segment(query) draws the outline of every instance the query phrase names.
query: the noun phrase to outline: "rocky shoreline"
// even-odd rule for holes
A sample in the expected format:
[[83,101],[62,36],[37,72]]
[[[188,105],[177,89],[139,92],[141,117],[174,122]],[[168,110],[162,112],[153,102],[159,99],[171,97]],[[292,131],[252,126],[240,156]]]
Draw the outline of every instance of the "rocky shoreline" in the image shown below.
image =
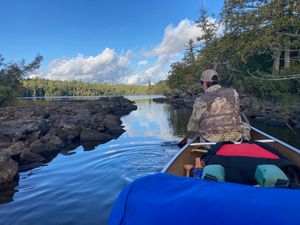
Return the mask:
[[[272,103],[268,101],[262,101],[255,97],[246,95],[240,95],[240,103],[241,111],[252,121],[262,122],[268,125],[274,126],[285,127],[289,127],[292,129],[300,129],[300,107],[295,106],[294,108],[287,110],[283,110],[279,105]],[[154,99],[155,102],[167,103],[176,107],[186,107],[191,109],[193,108],[193,104],[198,95],[194,93],[183,93],[179,94],[166,95],[165,97],[159,98]]]
[[10,182],[18,179],[18,172],[25,171],[37,167],[52,160],[59,152],[76,148],[77,146],[82,145],[88,150],[99,144],[104,143],[120,136],[125,131],[121,125],[120,117],[129,113],[138,108],[133,102],[121,96],[119,97],[102,97],[96,100],[76,101],[55,101],[49,102],[45,105],[31,105],[29,100],[27,106],[5,107],[0,108],[0,184]]

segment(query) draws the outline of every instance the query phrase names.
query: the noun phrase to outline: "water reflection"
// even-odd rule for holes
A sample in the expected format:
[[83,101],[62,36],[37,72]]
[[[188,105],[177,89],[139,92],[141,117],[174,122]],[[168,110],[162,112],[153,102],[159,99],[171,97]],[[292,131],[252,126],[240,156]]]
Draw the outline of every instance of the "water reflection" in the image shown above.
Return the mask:
[[169,125],[172,129],[173,130],[173,134],[177,136],[184,136],[187,132],[187,124],[190,116],[192,112],[192,109],[188,108],[180,108],[170,107],[170,106],[166,108],[166,112],[168,112],[168,117]]
[[7,184],[1,184],[0,187],[0,204],[4,204],[13,201],[13,197],[15,193],[15,192],[19,191],[15,188],[18,186],[18,181],[14,181]]
[[8,193],[0,193],[15,201],[0,205],[1,216],[0,224],[69,224],[106,224],[111,207],[122,188],[135,178],[158,172],[178,150],[176,144],[179,137],[173,134],[173,129],[170,125],[171,111],[170,107],[163,104],[156,104],[147,96],[139,96],[139,99],[135,99],[139,109],[121,118],[126,131],[119,138],[92,148],[93,151],[85,151],[91,148],[82,145],[70,152],[61,153],[47,165],[30,171],[21,173],[21,178],[17,187]]
[[154,103],[149,96],[130,97],[137,103],[139,109],[121,118],[126,131],[118,138],[109,142],[93,147],[93,151],[88,151],[84,146],[80,146],[70,152],[61,153],[47,165],[30,171],[21,173],[19,183],[16,187],[0,192],[2,196],[7,196],[5,204],[0,205],[1,216],[0,224],[22,224],[27,225],[41,224],[45,225],[62,224],[82,224],[89,225],[106,224],[112,206],[120,191],[131,181],[139,177],[149,174],[159,172],[162,168],[178,150],[177,143],[180,138],[185,135],[187,121],[191,112],[191,109],[177,109],[167,105]]

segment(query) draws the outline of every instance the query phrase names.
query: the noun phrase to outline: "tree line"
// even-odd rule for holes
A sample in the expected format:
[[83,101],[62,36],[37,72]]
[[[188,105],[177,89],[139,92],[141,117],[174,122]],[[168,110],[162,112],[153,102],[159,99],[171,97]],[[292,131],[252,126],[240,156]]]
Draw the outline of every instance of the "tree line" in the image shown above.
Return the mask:
[[29,63],[27,63],[23,60],[19,62],[5,62],[4,57],[0,55],[0,106],[4,106],[13,102],[18,97],[33,97],[56,96],[87,96],[110,95],[119,95],[152,94],[161,94],[169,90],[165,81],[161,81],[156,84],[152,84],[149,81],[148,85],[135,85],[121,84],[99,83],[88,83],[80,81],[65,81],[49,80],[38,78],[33,79],[25,78],[35,70],[39,68],[43,57],[38,54],[33,61]]
[[300,94],[300,4],[292,0],[226,0],[219,16],[208,15],[207,11],[203,7],[200,11],[200,15],[195,24],[203,30],[196,40],[191,40],[187,43],[183,59],[179,62],[172,64],[166,83],[174,91],[194,90],[198,88],[194,84],[199,81],[201,71],[211,68],[217,70],[221,76],[223,84],[228,85],[233,85],[241,91],[259,96],[274,95],[282,93]]
[[153,85],[149,82],[149,85],[134,85],[122,84],[100,83],[88,83],[80,81],[65,81],[49,80],[37,78],[33,79],[28,79],[21,81],[24,88],[23,96],[28,97],[33,97],[56,96],[87,96],[110,95],[125,95],[148,94],[158,94],[162,93],[167,90],[166,86],[163,82]]

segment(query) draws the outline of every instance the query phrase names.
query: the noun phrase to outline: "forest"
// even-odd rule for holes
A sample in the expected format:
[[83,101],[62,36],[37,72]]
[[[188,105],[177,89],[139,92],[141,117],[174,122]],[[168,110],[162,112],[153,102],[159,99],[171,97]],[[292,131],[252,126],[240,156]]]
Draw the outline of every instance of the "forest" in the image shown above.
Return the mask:
[[23,94],[24,97],[33,97],[56,96],[87,96],[110,95],[125,95],[148,94],[159,94],[165,92],[167,88],[164,82],[160,82],[154,85],[153,86],[150,82],[146,85],[136,85],[122,84],[100,83],[88,83],[80,81],[60,81],[40,79],[27,79],[22,81],[22,85],[24,89]]
[[199,17],[196,23],[203,31],[199,36],[197,40],[189,40],[186,46],[185,54],[182,60],[173,64],[167,78],[167,84],[173,92],[181,92],[186,90],[195,91],[198,87],[194,84],[199,82],[201,71],[208,69],[215,69],[220,75],[222,80],[222,84],[226,86],[233,86],[243,93],[247,93],[258,97],[273,96],[279,95],[284,93],[293,94],[300,94],[300,88],[300,4],[292,0],[225,0],[221,14],[216,16],[208,14],[206,8],[201,8]]

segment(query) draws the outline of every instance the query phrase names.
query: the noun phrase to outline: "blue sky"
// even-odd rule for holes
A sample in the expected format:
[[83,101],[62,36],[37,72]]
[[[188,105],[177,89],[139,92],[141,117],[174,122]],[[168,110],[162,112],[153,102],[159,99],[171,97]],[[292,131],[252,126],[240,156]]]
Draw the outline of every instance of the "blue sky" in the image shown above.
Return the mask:
[[142,0],[113,0],[107,1],[97,0],[53,0],[49,1],[37,0],[0,0],[0,53],[8,60],[20,60],[24,58],[28,62],[34,58],[37,53],[41,54],[44,58],[41,69],[34,74],[48,79],[79,80],[91,82],[136,83],[146,83],[150,81],[155,82],[166,77],[170,64],[180,59],[186,42],[189,38],[193,38],[201,31],[194,26],[194,22],[198,17],[200,8],[202,4],[212,13],[219,13],[224,1],[216,0],[154,0],[150,1]]

